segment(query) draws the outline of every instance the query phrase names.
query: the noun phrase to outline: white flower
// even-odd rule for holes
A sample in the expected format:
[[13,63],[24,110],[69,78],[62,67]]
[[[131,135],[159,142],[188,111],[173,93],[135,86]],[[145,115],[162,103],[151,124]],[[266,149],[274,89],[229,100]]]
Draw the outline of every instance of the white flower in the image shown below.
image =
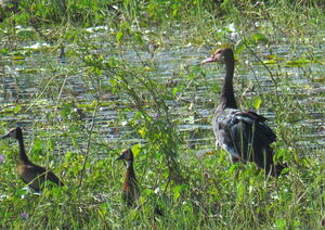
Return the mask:
[[5,160],[5,156],[1,154],[0,155],[0,165],[2,162],[3,164]]

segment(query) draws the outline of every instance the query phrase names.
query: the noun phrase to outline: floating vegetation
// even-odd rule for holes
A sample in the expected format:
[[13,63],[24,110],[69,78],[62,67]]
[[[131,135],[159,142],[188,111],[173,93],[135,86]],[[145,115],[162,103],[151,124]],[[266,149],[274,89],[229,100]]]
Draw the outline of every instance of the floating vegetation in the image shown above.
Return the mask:
[[[0,229],[248,229],[323,229],[324,225],[324,125],[324,38],[323,1],[235,1],[165,0],[78,1],[72,0],[48,1],[20,0],[18,5],[6,6],[9,11],[0,11],[0,125],[0,133],[4,134],[9,129],[19,126],[23,128],[28,155],[32,161],[47,166],[60,178],[64,178],[65,187],[47,188],[37,195],[25,189],[25,185],[16,175],[14,168],[18,148],[9,141],[0,143],[0,220]],[[243,110],[254,110],[268,119],[268,124],[278,138],[271,146],[276,153],[275,160],[283,159],[289,166],[278,179],[267,177],[253,164],[231,164],[226,153],[216,147],[210,121],[221,89],[224,70],[216,65],[202,68],[200,61],[218,47],[232,47],[235,52],[235,88],[237,99]],[[121,186],[125,169],[123,165],[114,163],[119,154],[127,148],[132,148],[140,193],[136,207],[128,208],[121,199]],[[157,206],[164,214],[158,215]]]

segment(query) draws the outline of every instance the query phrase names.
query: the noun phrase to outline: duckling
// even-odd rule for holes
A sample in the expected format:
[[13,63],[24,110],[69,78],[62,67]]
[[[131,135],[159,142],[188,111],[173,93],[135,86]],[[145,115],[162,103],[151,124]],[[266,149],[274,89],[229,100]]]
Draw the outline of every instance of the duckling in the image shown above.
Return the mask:
[[26,154],[24,144],[22,129],[19,127],[12,129],[5,135],[0,138],[2,139],[9,138],[13,138],[18,140],[19,148],[19,155],[17,161],[16,169],[17,173],[26,184],[36,192],[41,192],[41,185],[47,180],[52,182],[59,186],[63,186],[64,185],[54,173],[43,167],[37,165],[31,162]]
[[[140,195],[140,191],[138,186],[138,182],[136,178],[134,168],[133,169],[134,156],[132,151],[130,148],[122,152],[122,154],[115,160],[125,160],[126,162],[127,171],[126,171],[124,183],[123,188],[122,198],[126,203],[129,207],[134,207],[136,202],[138,199]],[[155,226],[158,216],[162,217],[165,215],[164,214],[161,208],[156,204],[154,207],[153,212],[153,216],[154,224],[153,226]],[[155,229],[154,227],[152,228]]]
[[136,201],[139,197],[140,193],[137,180],[135,174],[135,172],[133,166],[134,157],[131,149],[128,149],[122,152],[122,154],[115,160],[125,160],[127,169],[126,171],[124,183],[123,188],[122,199],[126,202],[129,207],[134,206]]

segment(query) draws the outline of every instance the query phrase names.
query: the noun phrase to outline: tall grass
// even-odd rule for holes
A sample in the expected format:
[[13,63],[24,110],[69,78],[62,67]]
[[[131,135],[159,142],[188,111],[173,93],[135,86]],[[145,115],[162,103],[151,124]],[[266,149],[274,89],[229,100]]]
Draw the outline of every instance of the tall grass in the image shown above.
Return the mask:
[[[61,188],[46,188],[40,196],[26,191],[22,181],[15,176],[14,160],[18,150],[15,142],[0,141],[0,153],[5,159],[0,165],[0,228],[9,229],[322,229],[324,225],[324,166],[321,149],[309,147],[298,148],[297,144],[309,130],[300,123],[313,117],[313,113],[322,113],[322,102],[302,103],[297,97],[306,97],[299,91],[308,89],[321,79],[322,72],[308,68],[308,63],[317,63],[321,66],[324,61],[317,51],[322,33],[314,29],[324,25],[321,19],[322,1],[200,1],[162,1],[158,0],[144,1],[34,1],[22,0],[17,13],[9,13],[1,26],[1,57],[2,97],[8,99],[1,106],[1,133],[16,124],[25,126],[26,144],[30,158],[41,165],[48,165],[68,186]],[[181,131],[180,126],[187,122],[206,125],[210,124],[209,118],[202,118],[197,107],[213,111],[220,88],[216,79],[209,76],[219,70],[200,68],[190,57],[179,57],[179,62],[170,72],[170,79],[162,81],[159,54],[182,47],[210,50],[221,43],[230,43],[236,48],[237,74],[244,75],[257,69],[253,88],[247,80],[235,79],[238,101],[245,108],[253,108],[274,114],[271,124],[279,137],[274,146],[278,158],[285,158],[289,165],[288,173],[276,179],[267,177],[253,164],[231,164],[226,153],[218,149],[199,156],[202,146],[191,145],[186,141],[191,138],[209,137],[207,147],[215,149],[211,130],[199,130]],[[135,168],[142,193],[136,208],[128,208],[121,199],[121,189],[125,167],[113,161],[122,150],[132,145],[135,153]],[[284,39],[288,53],[295,53],[303,43],[308,49],[294,60],[287,60],[286,54],[272,54],[273,48],[283,44]],[[23,91],[26,77],[40,77],[32,95]],[[27,49],[23,45],[36,41],[47,41],[51,46],[33,50]],[[290,68],[299,68],[303,85],[291,81]],[[262,77],[268,78],[273,90],[268,91],[259,84]],[[57,63],[60,47],[65,49],[66,63]],[[8,78],[15,82],[15,90],[5,88]],[[163,210],[164,216],[156,216],[153,211],[158,206]],[[205,88],[204,98],[197,98],[198,90]],[[38,68],[29,68],[28,64],[35,61],[40,63]],[[23,70],[10,71],[13,67],[27,64]],[[256,56],[256,63],[249,62],[247,56]],[[21,30],[20,26],[32,26],[31,30]],[[33,60],[40,53],[45,60]],[[320,99],[325,94],[314,92]],[[7,90],[18,95],[6,95]],[[100,36],[90,30],[98,29]],[[125,54],[133,56],[128,61]],[[104,111],[112,111],[110,117]]]

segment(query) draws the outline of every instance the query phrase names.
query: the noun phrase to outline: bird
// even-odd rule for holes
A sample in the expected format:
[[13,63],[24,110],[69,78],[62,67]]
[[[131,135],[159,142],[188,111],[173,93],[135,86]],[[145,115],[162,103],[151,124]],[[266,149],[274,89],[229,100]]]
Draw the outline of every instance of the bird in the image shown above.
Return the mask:
[[211,56],[202,61],[201,64],[217,62],[225,64],[226,72],[220,98],[220,102],[215,111],[212,120],[212,125],[216,140],[216,146],[220,147],[230,154],[230,158],[233,163],[238,162],[254,162],[260,168],[264,169],[266,174],[269,174],[273,176],[279,176],[283,168],[288,167],[285,165],[275,163],[273,158],[274,152],[270,144],[276,141],[276,136],[272,129],[265,123],[267,119],[253,111],[243,111],[239,110],[237,104],[234,93],[233,82],[235,61],[234,56],[234,51],[230,48],[220,48],[214,52]]
[[[131,148],[127,148],[129,149],[124,150],[121,154],[116,160],[124,160],[126,163],[126,167],[127,169],[125,174],[125,178],[124,180],[122,198],[129,208],[130,207],[135,207],[136,203],[140,196],[140,192],[133,165],[134,160],[134,156],[133,152]],[[158,219],[158,217],[163,217],[164,215],[163,210],[158,206],[160,205],[156,204],[155,205],[153,209],[153,222],[152,229],[156,229],[156,222]]]
[[124,160],[126,163],[126,170],[124,182],[123,187],[122,199],[126,202],[127,206],[131,207],[135,205],[140,195],[140,192],[133,165],[134,159],[134,155],[131,149],[130,148],[125,150],[121,153],[121,155],[115,160]]
[[35,164],[31,162],[26,154],[24,144],[23,133],[21,128],[17,127],[12,129],[5,135],[1,137],[1,139],[12,138],[17,139],[19,146],[19,153],[16,164],[16,169],[17,173],[26,184],[36,192],[41,192],[42,188],[42,184],[46,181],[49,181],[59,186],[64,186],[61,180],[51,171],[45,168]]

